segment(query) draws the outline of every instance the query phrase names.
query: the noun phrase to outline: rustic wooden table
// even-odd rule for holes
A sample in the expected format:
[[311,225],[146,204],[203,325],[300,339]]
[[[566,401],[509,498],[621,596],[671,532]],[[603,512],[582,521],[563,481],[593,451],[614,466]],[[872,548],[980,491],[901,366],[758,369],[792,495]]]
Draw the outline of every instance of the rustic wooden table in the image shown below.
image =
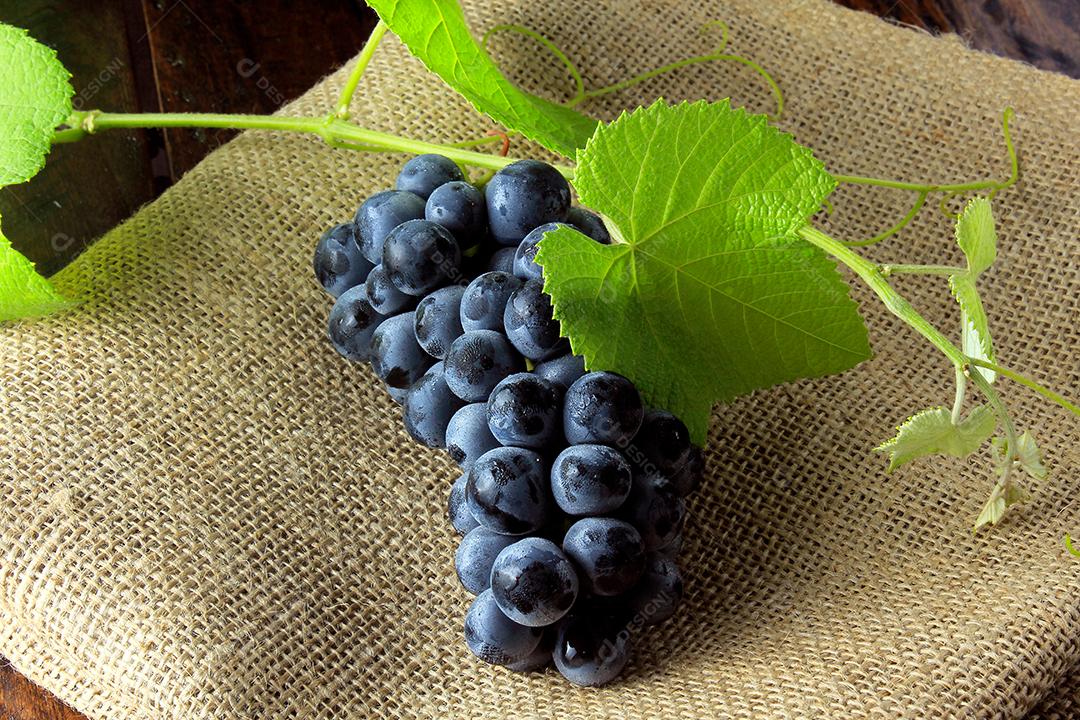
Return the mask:
[[[37,38],[55,47],[73,75],[77,109],[105,108],[130,112],[271,112],[357,53],[374,24],[373,14],[355,0],[324,0],[313,13],[310,4],[277,0],[259,2],[187,0],[0,0],[0,21],[26,28]],[[210,151],[232,136],[228,131],[139,131],[108,133],[92,141],[64,147],[32,182],[0,191],[0,210],[6,235],[47,274],[60,268],[95,238],[159,194]],[[958,32],[974,47],[1026,61],[1040,67],[1080,78],[1080,0],[837,0],[927,32]],[[0,656],[0,720],[79,720],[83,717],[22,677]]]

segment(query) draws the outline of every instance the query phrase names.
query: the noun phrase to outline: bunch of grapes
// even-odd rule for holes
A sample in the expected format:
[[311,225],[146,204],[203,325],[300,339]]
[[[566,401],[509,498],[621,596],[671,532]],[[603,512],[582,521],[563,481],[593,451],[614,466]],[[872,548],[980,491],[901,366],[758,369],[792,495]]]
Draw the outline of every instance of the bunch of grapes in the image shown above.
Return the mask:
[[496,173],[483,189],[469,183],[457,165],[441,155],[419,155],[405,164],[393,189],[373,195],[361,205],[352,222],[334,226],[318,242],[313,263],[317,279],[336,300],[329,319],[329,337],[336,350],[351,361],[369,361],[393,398],[403,406],[405,428],[423,446],[446,449],[463,472],[449,490],[448,519],[462,538],[454,560],[461,585],[475,597],[465,619],[465,644],[480,659],[518,671],[540,670],[551,663],[572,683],[597,686],[617,678],[627,661],[633,634],[672,616],[682,596],[682,580],[676,563],[685,513],[684,498],[698,486],[704,465],[701,450],[691,444],[686,426],[669,412],[646,408],[629,379],[612,372],[586,372],[583,359],[572,354],[554,316],[535,254],[544,233],[564,222],[602,244],[611,240],[599,216],[571,204],[570,186],[554,167],[531,159],[515,162]]

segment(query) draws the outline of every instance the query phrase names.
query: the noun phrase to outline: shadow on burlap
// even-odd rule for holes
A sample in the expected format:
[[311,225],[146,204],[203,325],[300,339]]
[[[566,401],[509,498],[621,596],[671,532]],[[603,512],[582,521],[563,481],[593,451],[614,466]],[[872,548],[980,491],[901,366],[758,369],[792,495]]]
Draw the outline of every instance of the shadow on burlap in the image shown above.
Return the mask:
[[[710,477],[692,504],[685,558],[688,598],[677,621],[634,638],[638,649],[625,681],[597,691],[574,689],[552,673],[522,677],[473,661],[460,637],[466,598],[450,567],[456,539],[443,521],[445,495],[456,473],[446,457],[414,446],[371,372],[337,358],[323,338],[329,303],[310,278],[309,254],[320,229],[348,215],[367,194],[390,184],[401,158],[334,152],[311,138],[248,133],[213,154],[166,194],[103,239],[60,276],[62,285],[90,293],[74,314],[0,330],[0,652],[31,678],[94,718],[386,717],[567,718],[678,717],[1021,717],[1040,701],[1080,659],[1080,561],[1063,551],[1062,535],[1080,530],[1078,422],[1013,386],[1006,391],[1013,408],[1046,450],[1052,479],[1034,489],[1034,500],[992,531],[973,536],[970,529],[991,484],[987,458],[917,462],[887,477],[883,458],[870,452],[906,413],[951,399],[952,373],[940,357],[857,288],[877,356],[843,376],[778,387],[716,409],[710,440]],[[593,88],[712,46],[700,24],[721,17],[733,26],[732,47],[774,70],[790,102],[782,124],[836,171],[948,182],[1008,173],[997,118],[1013,103],[1024,178],[997,200],[1002,259],[985,277],[985,295],[1003,360],[1060,388],[1080,389],[1078,202],[1080,85],[819,2],[623,2],[613,6],[496,1],[467,3],[473,29],[514,21],[544,32],[578,60]],[[422,138],[457,140],[481,135],[490,126],[390,40],[379,50],[355,104],[361,122]],[[665,92],[668,99],[727,96],[759,112],[771,109],[768,90],[744,67],[714,64],[685,70],[588,107],[602,117]],[[909,196],[846,187],[826,228],[845,237],[867,236],[903,214]],[[872,254],[879,259],[956,262],[949,222],[929,210],[908,231]],[[557,66],[526,41],[503,37],[493,47],[511,77],[553,98],[567,91]],[[897,283],[941,327],[956,327],[943,284],[903,279]],[[288,108],[289,113],[326,111],[343,79],[338,72]]]

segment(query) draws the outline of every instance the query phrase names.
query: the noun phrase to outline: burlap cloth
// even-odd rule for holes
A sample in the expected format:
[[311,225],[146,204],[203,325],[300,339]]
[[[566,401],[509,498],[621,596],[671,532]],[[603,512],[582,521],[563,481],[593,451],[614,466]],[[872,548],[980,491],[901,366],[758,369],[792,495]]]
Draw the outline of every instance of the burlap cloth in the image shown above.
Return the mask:
[[[370,370],[341,360],[323,339],[329,303],[310,277],[309,254],[320,229],[350,213],[366,194],[389,185],[402,158],[337,152],[310,138],[248,133],[216,152],[168,192],[99,242],[60,276],[64,287],[89,289],[91,299],[73,314],[0,330],[0,651],[22,672],[93,718],[319,718],[1022,717],[1058,685],[1062,695],[1044,702],[1044,717],[1075,715],[1080,656],[1080,560],[1063,551],[1062,535],[1080,530],[1077,478],[1080,423],[1015,386],[1006,391],[1016,413],[1046,448],[1051,476],[1029,504],[992,531],[973,536],[970,529],[991,484],[987,458],[914,463],[889,477],[872,449],[908,411],[950,400],[952,372],[934,351],[859,290],[877,357],[843,376],[779,387],[716,409],[709,449],[710,475],[694,500],[685,555],[689,600],[676,621],[635,638],[638,652],[624,681],[593,692],[570,687],[555,674],[518,676],[474,661],[461,640],[467,600],[450,567],[456,539],[442,518],[454,467],[443,455],[414,445]],[[997,201],[1002,259],[983,284],[1002,359],[1061,388],[1080,389],[1077,251],[1080,88],[1075,81],[988,56],[819,1],[549,3],[479,0],[467,3],[472,28],[517,21],[559,41],[595,87],[712,46],[699,25],[717,17],[733,25],[733,46],[774,70],[790,101],[783,124],[837,172],[952,181],[1008,173],[997,120],[1004,105],[1014,104],[1023,181]],[[354,106],[364,123],[422,138],[456,140],[481,134],[490,126],[391,39],[378,52]],[[600,116],[652,98],[725,97],[763,112],[771,107],[767,89],[744,68],[729,64],[694,67],[590,106]],[[866,236],[900,216],[909,197],[885,191],[842,189],[827,227],[848,237]],[[912,229],[874,254],[882,260],[957,261],[948,221],[928,210]],[[512,78],[554,97],[564,88],[558,67],[525,40],[502,38],[494,49]],[[952,331],[953,313],[941,282],[899,282],[932,319]],[[324,112],[344,77],[339,71],[286,110]]]

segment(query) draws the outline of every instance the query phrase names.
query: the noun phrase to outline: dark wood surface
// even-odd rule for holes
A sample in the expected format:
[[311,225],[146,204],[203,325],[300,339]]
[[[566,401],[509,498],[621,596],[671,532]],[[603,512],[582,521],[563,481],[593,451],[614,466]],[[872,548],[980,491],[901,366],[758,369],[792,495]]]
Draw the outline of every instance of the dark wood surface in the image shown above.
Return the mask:
[[[137,112],[184,111],[268,113],[294,97],[357,53],[375,21],[371,12],[353,0],[0,0],[0,21],[27,28],[36,37],[54,47],[73,74],[77,108]],[[160,193],[200,159],[231,136],[229,131],[110,131],[92,141],[57,147],[44,171],[27,184],[0,190],[0,207],[5,235],[47,274],[59,269],[95,238]],[[871,12],[928,32],[958,32],[972,46],[1080,78],[1080,0],[839,0],[841,4]],[[0,657],[0,720],[79,720],[83,717],[28,681]]]

